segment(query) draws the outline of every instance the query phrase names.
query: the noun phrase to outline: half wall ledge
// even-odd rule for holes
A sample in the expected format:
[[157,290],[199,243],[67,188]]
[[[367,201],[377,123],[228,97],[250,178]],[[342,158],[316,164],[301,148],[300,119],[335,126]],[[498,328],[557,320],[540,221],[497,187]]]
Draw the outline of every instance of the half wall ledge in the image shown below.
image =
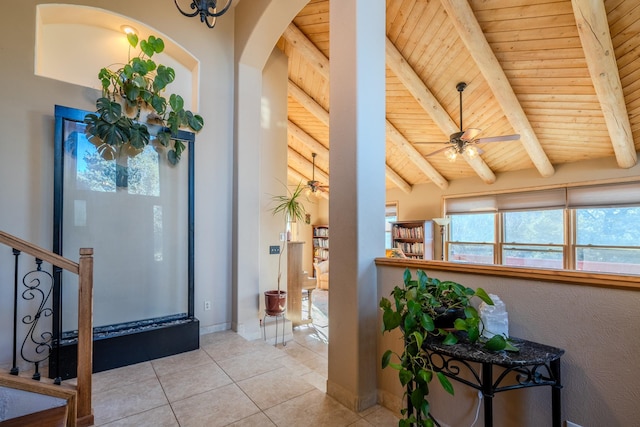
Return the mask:
[[566,284],[640,291],[640,276],[623,275],[589,272],[568,270],[546,269],[534,269],[530,268],[480,264],[458,263],[443,261],[419,260],[380,257],[375,259],[376,266],[384,266],[452,272],[522,279],[536,280]]

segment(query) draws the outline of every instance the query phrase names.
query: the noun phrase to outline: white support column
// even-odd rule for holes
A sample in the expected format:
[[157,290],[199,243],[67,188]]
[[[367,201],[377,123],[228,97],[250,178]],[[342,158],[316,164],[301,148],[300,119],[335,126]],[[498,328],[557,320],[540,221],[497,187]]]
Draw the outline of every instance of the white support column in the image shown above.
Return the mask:
[[385,0],[331,0],[330,5],[330,41],[331,51],[330,74],[330,152],[331,194],[329,216],[331,235],[330,302],[330,322],[329,365],[327,392],[349,408],[359,411],[376,404],[376,370],[377,362],[376,340],[379,333],[375,257],[384,256],[385,160]]
[[262,84],[262,70],[245,64],[241,63],[237,67],[238,88],[236,98],[236,141],[234,149],[234,188],[233,265],[232,328],[247,339],[260,338],[259,318],[258,313],[260,290],[259,262],[260,202],[259,194],[260,186],[260,159],[259,155],[260,127],[247,125],[251,123],[260,123],[260,103]]

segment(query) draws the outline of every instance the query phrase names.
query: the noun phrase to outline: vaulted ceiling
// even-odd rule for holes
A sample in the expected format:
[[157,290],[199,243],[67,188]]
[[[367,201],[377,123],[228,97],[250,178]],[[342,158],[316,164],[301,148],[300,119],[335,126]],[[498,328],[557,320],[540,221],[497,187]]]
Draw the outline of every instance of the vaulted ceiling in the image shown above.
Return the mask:
[[[387,187],[410,192],[413,185],[431,182],[444,189],[453,180],[476,176],[486,183],[494,182],[498,173],[533,168],[543,177],[552,176],[558,164],[614,156],[620,169],[636,165],[640,138],[640,2],[625,0],[404,0],[386,0],[386,166]],[[316,153],[315,180],[329,185],[329,60],[329,0],[311,0],[284,32],[277,46],[289,57],[288,117],[288,170],[290,178],[306,182],[312,178],[312,153]],[[467,152],[451,163],[443,153],[450,135],[460,130],[459,81],[468,83],[463,95],[463,128],[481,129],[479,137],[519,134],[518,140],[478,144],[480,155],[472,158]]]

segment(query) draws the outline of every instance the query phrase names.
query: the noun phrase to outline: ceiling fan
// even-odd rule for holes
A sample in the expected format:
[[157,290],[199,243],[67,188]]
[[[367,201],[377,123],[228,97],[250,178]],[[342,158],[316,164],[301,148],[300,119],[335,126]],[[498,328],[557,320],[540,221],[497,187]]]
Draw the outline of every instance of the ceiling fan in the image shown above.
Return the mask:
[[[443,151],[446,158],[453,163],[459,155],[466,153],[471,157],[475,157],[481,154],[483,151],[474,145],[485,143],[520,140],[520,135],[518,134],[481,138],[477,138],[481,130],[473,127],[463,131],[462,110],[462,93],[467,86],[466,82],[460,82],[455,86],[459,93],[460,105],[460,131],[451,134],[448,142],[444,143],[448,146],[425,155],[428,157]],[[418,142],[415,144],[444,144],[441,142]]]
[[317,155],[317,153],[312,153],[313,170],[312,171],[312,180],[311,180],[307,182],[307,186],[312,193],[316,193],[318,191],[327,191],[329,187],[325,185],[321,185],[320,181],[315,180],[315,159]]

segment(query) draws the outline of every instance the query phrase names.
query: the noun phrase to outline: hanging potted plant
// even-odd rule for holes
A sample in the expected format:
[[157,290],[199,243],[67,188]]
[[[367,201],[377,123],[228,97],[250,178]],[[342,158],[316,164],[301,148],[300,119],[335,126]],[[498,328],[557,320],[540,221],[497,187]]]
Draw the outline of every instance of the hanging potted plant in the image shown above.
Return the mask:
[[[171,164],[177,164],[186,146],[179,140],[174,138],[180,128],[188,128],[196,132],[200,131],[204,125],[203,118],[184,108],[184,100],[179,94],[164,95],[165,90],[175,79],[175,72],[172,68],[155,62],[151,58],[165,49],[163,40],[152,35],[146,40],[140,41],[140,52],[138,56],[130,57],[126,64],[119,64],[101,69],[98,76],[102,87],[102,96],[96,102],[96,112],[87,114],[84,120],[89,141],[94,144],[102,157],[109,160],[118,158],[122,154],[132,157],[142,152],[152,138],[147,124],[141,121],[141,112],[148,111],[147,123],[161,127],[156,135],[156,149],[163,147],[168,148],[167,157]],[[126,35],[131,48],[138,47],[138,35],[131,33]]]
[[[443,281],[429,277],[421,270],[417,270],[417,280],[413,279],[410,270],[405,269],[403,286],[395,286],[391,293],[393,301],[383,297],[379,304],[383,312],[383,332],[401,329],[403,340],[403,347],[401,355],[388,350],[382,356],[382,368],[391,367],[399,371],[399,378],[402,385],[406,389],[407,405],[401,412],[404,418],[399,421],[399,427],[408,427],[417,425],[430,427],[434,426],[427,397],[429,393],[429,384],[435,376],[441,385],[448,393],[453,394],[453,387],[448,378],[441,372],[434,369],[422,343],[431,336],[439,336],[445,345],[452,345],[458,342],[458,335],[455,331],[464,331],[468,340],[473,343],[482,340],[485,348],[491,351],[503,350],[518,351],[505,336],[497,335],[486,341],[481,337],[483,326],[477,310],[472,306],[471,301],[476,297],[489,305],[495,305],[488,294],[481,288],[473,289],[452,281]],[[398,360],[397,364],[391,361],[394,355]]]
[[[271,209],[272,215],[282,215],[283,221],[283,231],[281,236],[286,236],[289,224],[294,221],[304,220],[306,212],[305,208],[300,199],[304,191],[305,187],[300,182],[293,191],[288,190],[286,195],[273,196],[272,200],[276,205]],[[281,242],[278,260],[277,289],[265,291],[265,299],[266,313],[271,316],[281,315],[286,310],[286,291],[281,289],[282,264],[283,255],[286,249],[287,239],[281,239]]]

